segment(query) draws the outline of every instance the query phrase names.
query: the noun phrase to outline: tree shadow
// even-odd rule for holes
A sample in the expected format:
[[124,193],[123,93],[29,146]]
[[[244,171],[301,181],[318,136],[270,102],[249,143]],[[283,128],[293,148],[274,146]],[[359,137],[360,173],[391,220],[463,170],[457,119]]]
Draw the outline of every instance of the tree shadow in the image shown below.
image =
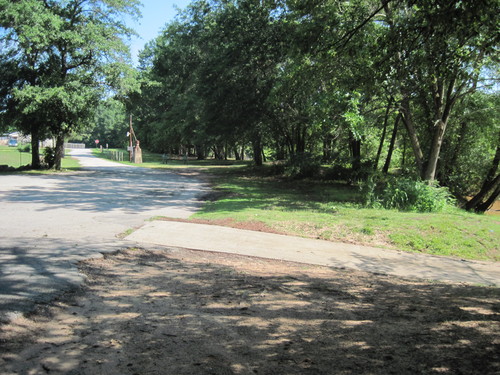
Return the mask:
[[[161,252],[129,251],[115,254],[104,261],[88,261],[80,267],[91,279],[86,294],[70,301],[63,317],[75,316],[71,329],[51,330],[37,343],[39,356],[32,349],[10,354],[5,371],[15,371],[20,366],[30,374],[41,370],[71,374],[105,373],[110,374],[420,374],[494,374],[500,369],[499,332],[499,289],[414,282],[356,272],[323,269],[315,273],[303,265],[234,256],[234,264],[216,265],[217,258],[206,252],[194,263],[173,259]],[[245,262],[253,262],[253,272],[240,265]]]
[[17,238],[15,246],[11,246],[10,240],[6,242],[0,238],[0,322],[8,320],[8,315],[32,311],[36,304],[50,302],[54,297],[62,294],[66,291],[80,287],[85,280],[85,276],[78,271],[77,262],[90,257],[100,257],[104,247],[109,251],[118,250],[121,244],[118,240],[114,243],[77,243],[65,239],[43,238]]
[[141,168],[130,168],[102,167],[70,174],[37,176],[36,179],[43,179],[43,184],[24,186],[17,190],[7,191],[3,196],[2,200],[21,203],[40,204],[38,210],[45,211],[63,208],[79,211],[110,212],[119,210],[131,213],[135,213],[168,207],[185,207],[198,206],[195,198],[207,189],[199,181],[190,177],[182,176],[164,171],[158,171]]

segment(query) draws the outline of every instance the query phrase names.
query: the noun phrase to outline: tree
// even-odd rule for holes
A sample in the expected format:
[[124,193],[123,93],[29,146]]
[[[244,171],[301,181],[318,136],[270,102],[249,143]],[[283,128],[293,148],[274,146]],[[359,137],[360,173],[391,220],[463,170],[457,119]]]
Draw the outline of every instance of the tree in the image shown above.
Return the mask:
[[109,98],[100,102],[94,116],[93,121],[95,124],[90,134],[84,135],[83,140],[87,146],[91,146],[95,145],[95,139],[100,140],[101,145],[105,146],[107,145],[112,148],[121,148],[128,143],[128,139],[126,135],[129,128],[129,120],[124,103],[114,98]]
[[380,56],[387,65],[387,82],[396,87],[402,119],[410,139],[415,161],[422,178],[430,181],[435,179],[440,154],[449,121],[455,107],[462,99],[474,92],[483,81],[486,68],[493,63],[497,51],[499,39],[496,15],[499,10],[498,2],[494,0],[443,2],[429,0],[416,3],[410,2],[385,2],[385,21],[388,26],[385,42],[387,54],[391,57]]
[[117,1],[105,0],[25,0],[13,2],[5,0],[0,0],[0,25],[4,30],[3,41],[13,61],[20,67],[18,76],[8,93],[9,115],[19,126],[25,132],[32,135],[33,154],[32,167],[39,167],[38,152],[38,141],[41,135],[49,133],[56,138],[56,169],[60,169],[64,140],[70,133],[81,131],[91,120],[99,98],[109,87],[116,87],[127,80],[122,75],[128,58],[128,49],[123,40],[133,32],[123,24],[120,18],[123,14],[138,15],[137,0],[121,0]]
[[500,132],[499,134],[499,144],[497,147],[495,155],[481,189],[465,206],[467,210],[474,210],[478,212],[485,212],[495,201],[500,195],[500,173],[498,173],[500,161]]
[[142,127],[147,127],[149,135],[154,134],[156,150],[171,147],[175,144],[194,146],[202,157],[204,148],[212,147],[218,157],[224,158],[228,148],[252,142],[255,164],[262,164],[263,136],[268,114],[267,101],[275,74],[276,58],[280,50],[278,23],[270,16],[275,6],[273,2],[259,2],[251,0],[237,1],[199,1],[192,3],[176,21],[168,25],[162,33],[149,48],[150,55],[142,73],[143,81],[143,92],[148,92],[148,98],[136,97],[134,107]]

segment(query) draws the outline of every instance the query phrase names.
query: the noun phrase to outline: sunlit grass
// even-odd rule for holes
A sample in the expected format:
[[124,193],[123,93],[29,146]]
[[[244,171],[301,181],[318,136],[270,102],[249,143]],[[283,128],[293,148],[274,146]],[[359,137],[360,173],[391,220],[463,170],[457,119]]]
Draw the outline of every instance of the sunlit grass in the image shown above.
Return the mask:
[[500,260],[500,221],[498,217],[467,213],[457,208],[452,208],[440,213],[424,213],[402,212],[394,210],[364,208],[358,203],[359,193],[355,187],[331,183],[314,181],[282,181],[270,178],[235,176],[226,176],[215,179],[214,187],[222,192],[221,199],[206,204],[193,218],[216,221],[229,218],[236,221],[260,221],[275,231],[307,237],[391,248],[431,254],[451,256],[469,259]]
[[[21,166],[30,165],[32,156],[30,152],[19,152],[19,149],[15,147],[0,146],[0,165],[7,165],[11,167],[18,168]],[[75,159],[67,155],[62,159],[62,164],[61,166],[62,170],[77,170],[80,166],[79,162]],[[46,170],[37,170],[33,171],[23,171],[23,173],[51,173],[54,171]]]

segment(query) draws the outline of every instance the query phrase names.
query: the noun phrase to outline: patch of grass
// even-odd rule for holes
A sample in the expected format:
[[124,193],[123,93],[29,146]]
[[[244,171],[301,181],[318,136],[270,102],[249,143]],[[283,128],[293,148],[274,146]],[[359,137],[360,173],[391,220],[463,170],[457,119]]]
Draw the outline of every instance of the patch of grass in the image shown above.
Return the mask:
[[75,159],[68,155],[66,155],[62,160],[62,169],[65,170],[78,170],[81,166],[79,162]]
[[[21,166],[29,165],[31,162],[31,152],[19,152],[18,148],[4,146],[0,146],[0,165],[7,165],[15,168],[19,168]],[[62,170],[76,170],[80,168],[80,164],[76,159],[72,158],[67,154],[62,160]],[[37,173],[35,174],[53,173],[53,170],[28,170],[21,173]]]
[[211,169],[210,173],[217,173],[213,180],[215,189],[226,193],[220,195],[221,199],[209,202],[193,218],[209,220],[231,219],[242,222],[249,221],[261,221],[273,230],[301,236],[391,248],[415,252],[458,257],[467,259],[500,260],[500,218],[493,216],[470,214],[457,208],[438,213],[418,213],[362,207],[361,200],[358,189],[346,185],[315,181],[286,181],[255,174],[251,168],[237,170],[228,170],[224,173]]
[[138,229],[136,228],[130,228],[119,234],[118,233],[117,238],[122,239],[123,239],[130,235]]
[[7,165],[16,168],[21,167],[19,166],[30,164],[31,160],[31,153],[19,152],[18,148],[16,147],[0,146],[0,165]]

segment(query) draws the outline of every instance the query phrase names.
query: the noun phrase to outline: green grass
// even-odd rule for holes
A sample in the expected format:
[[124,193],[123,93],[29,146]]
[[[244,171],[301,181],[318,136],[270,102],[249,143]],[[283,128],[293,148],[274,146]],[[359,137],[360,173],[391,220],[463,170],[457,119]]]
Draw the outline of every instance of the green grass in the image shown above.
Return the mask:
[[6,165],[17,168],[22,165],[30,164],[31,160],[31,154],[29,153],[19,152],[17,147],[0,146],[0,165]]
[[449,208],[446,212],[434,213],[411,213],[392,210],[364,208],[358,203],[359,193],[356,188],[345,185],[314,181],[281,181],[270,177],[254,176],[252,172],[246,176],[227,173],[222,175],[219,170],[213,179],[215,188],[220,192],[220,199],[206,204],[193,218],[213,221],[230,219],[241,222],[260,221],[272,229],[285,233],[327,240],[377,246],[430,254],[482,260],[500,260],[500,217],[472,214],[456,208]]
[[[21,166],[27,165],[31,163],[31,153],[27,152],[19,152],[17,147],[0,146],[0,165],[7,165],[12,167],[17,168]],[[77,160],[67,156],[62,159],[62,170],[74,170],[79,169],[80,165]],[[26,171],[22,173],[50,173],[50,171],[42,171]]]
[[431,213],[400,212],[395,210],[364,208],[359,203],[360,198],[358,189],[349,185],[317,181],[298,181],[282,180],[269,176],[266,168],[254,168],[243,162],[197,161],[190,160],[187,165],[182,161],[171,161],[166,165],[161,163],[161,155],[148,158],[146,153],[144,166],[163,168],[187,168],[203,171],[209,177],[216,192],[217,200],[207,202],[201,211],[190,218],[214,221],[260,222],[275,231],[300,236],[397,249],[407,251],[471,259],[500,261],[500,217],[472,214],[456,208],[449,208],[445,212]]

